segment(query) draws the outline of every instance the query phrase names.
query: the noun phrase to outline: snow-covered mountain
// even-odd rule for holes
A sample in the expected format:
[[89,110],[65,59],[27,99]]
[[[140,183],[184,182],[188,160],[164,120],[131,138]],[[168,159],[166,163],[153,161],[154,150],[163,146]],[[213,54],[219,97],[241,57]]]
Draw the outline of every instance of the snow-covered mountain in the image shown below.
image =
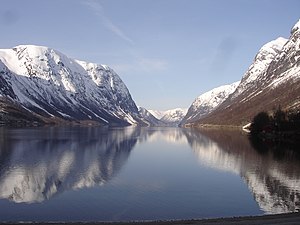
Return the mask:
[[187,109],[181,108],[174,108],[176,109],[164,110],[166,111],[160,110],[148,110],[152,115],[161,121],[164,125],[165,126],[178,126],[182,119],[183,119],[187,112]]
[[244,125],[250,122],[257,113],[263,111],[270,111],[280,106],[284,109],[293,110],[300,110],[300,23],[300,19],[293,28],[289,39],[279,38],[266,44],[260,49],[252,63],[244,75],[240,83],[236,89],[217,109],[194,123],[194,127],[203,124],[234,125]]
[[178,126],[179,124],[182,120],[186,114],[187,113],[187,109],[180,108],[176,108],[174,109],[173,109],[165,111],[163,116],[160,120],[169,126]]
[[180,124],[184,124],[188,123],[193,122],[200,119],[206,115],[210,113],[218,107],[221,103],[227,99],[229,95],[235,91],[240,82],[235,82],[235,83],[228,85],[224,85],[213,89],[203,94],[196,98],[188,110],[186,115],[180,123]]
[[[280,37],[268,43],[261,47],[261,48],[258,52],[253,62],[243,76],[239,86],[237,87],[235,93],[231,96],[231,100],[237,97],[245,91],[251,89],[251,93],[255,94],[256,90],[257,83],[266,71],[271,63],[281,51],[284,45],[287,41],[287,39]],[[251,96],[248,97],[251,98]]]
[[[9,49],[0,49],[0,94],[2,105],[9,106],[12,104],[21,109],[19,114],[30,114],[45,121],[51,122],[59,120],[80,121],[93,121],[101,124],[110,125],[123,125],[138,124],[141,122],[137,107],[130,94],[126,86],[115,72],[107,66],[71,59],[65,55],[53,49],[46,47],[30,45],[22,45]],[[9,107],[2,108],[4,117],[10,114]]]
[[147,109],[144,108],[139,106],[138,108],[140,116],[145,124],[147,124],[147,126],[166,126],[166,124],[165,123],[161,121],[150,113]]

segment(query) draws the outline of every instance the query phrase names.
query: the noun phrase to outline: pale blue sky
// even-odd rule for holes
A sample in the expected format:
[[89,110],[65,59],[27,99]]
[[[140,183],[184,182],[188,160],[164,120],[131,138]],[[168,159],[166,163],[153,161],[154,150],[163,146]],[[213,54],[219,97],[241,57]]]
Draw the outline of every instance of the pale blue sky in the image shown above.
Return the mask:
[[162,0],[0,0],[0,48],[9,48],[21,44],[31,44],[48,46],[58,50],[73,58],[108,65],[116,71],[128,87],[136,103],[149,109],[155,109],[164,110],[179,107],[189,107],[193,100],[202,93],[220,85],[231,83],[240,79],[254,58],[255,54],[262,45],[280,36],[288,38],[293,25],[300,19],[300,0]]

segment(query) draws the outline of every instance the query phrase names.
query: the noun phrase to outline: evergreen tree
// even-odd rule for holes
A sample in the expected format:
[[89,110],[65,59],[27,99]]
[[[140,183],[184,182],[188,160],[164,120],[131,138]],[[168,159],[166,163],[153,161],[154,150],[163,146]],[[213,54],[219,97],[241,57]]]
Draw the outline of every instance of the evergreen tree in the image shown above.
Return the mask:
[[269,125],[270,125],[270,119],[269,115],[265,112],[260,112],[254,117],[251,126],[251,133],[253,134],[257,134],[261,132]]

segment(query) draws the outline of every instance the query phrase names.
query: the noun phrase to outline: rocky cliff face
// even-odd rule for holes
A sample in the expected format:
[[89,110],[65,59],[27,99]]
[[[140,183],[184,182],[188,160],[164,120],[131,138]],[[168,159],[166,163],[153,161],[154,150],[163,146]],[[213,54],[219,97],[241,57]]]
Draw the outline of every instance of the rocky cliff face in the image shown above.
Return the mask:
[[[123,125],[138,124],[141,122],[137,108],[126,86],[115,72],[107,66],[71,59],[59,52],[53,49],[45,47],[29,45],[23,45],[10,49],[0,49],[0,94],[3,101],[9,101],[19,106],[24,111],[38,117],[42,120],[85,121],[93,121],[101,124],[110,125]],[[9,112],[9,108],[3,108],[3,112]]]

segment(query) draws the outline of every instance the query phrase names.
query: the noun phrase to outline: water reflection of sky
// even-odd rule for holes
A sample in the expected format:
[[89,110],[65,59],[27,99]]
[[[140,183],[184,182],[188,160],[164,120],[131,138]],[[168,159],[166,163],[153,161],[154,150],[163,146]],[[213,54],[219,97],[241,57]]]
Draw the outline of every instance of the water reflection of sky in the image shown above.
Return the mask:
[[247,137],[238,132],[197,131],[174,128],[144,128],[133,127],[124,129],[78,128],[0,129],[0,199],[0,220],[49,220],[54,221],[123,220],[171,219],[198,218],[260,214],[289,212],[299,210],[300,176],[300,164],[295,158],[284,157],[280,160],[275,160],[271,152],[261,154],[252,148]]

